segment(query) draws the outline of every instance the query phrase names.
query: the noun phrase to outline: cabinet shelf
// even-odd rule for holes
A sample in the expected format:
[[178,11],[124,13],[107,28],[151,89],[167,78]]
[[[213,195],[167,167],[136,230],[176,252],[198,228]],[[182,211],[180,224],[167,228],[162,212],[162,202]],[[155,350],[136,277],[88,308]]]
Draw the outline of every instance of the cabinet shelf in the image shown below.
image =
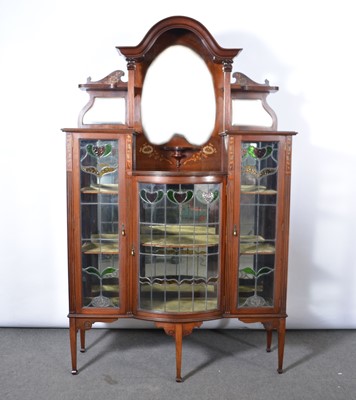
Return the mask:
[[209,247],[219,245],[219,235],[217,235],[214,227],[201,226],[197,225],[177,225],[171,224],[169,225],[157,225],[141,226],[141,245],[145,246],[165,248],[186,248]]
[[90,239],[84,243],[83,242],[82,248],[82,252],[86,254],[119,254],[118,241],[118,234],[92,234]]
[[271,244],[267,243],[257,243],[259,244],[253,243],[240,243],[240,254],[243,255],[251,255],[258,254],[265,255],[274,254],[275,252],[275,246]]
[[82,252],[85,254],[117,254],[119,253],[118,244],[116,243],[108,243],[96,244],[91,242],[87,242],[82,245]]
[[277,191],[273,189],[268,189],[268,188],[264,186],[250,185],[241,185],[241,194],[245,194],[254,195],[258,194],[261,195],[276,195],[277,193]]
[[118,184],[103,184],[99,185],[95,184],[92,184],[92,185],[81,188],[81,192],[84,194],[108,194],[117,195],[118,193]]
[[179,236],[153,237],[142,237],[143,241],[141,243],[142,246],[156,247],[165,248],[187,248],[208,247],[215,246],[219,244],[219,235],[209,235],[213,237],[194,235],[196,236]]

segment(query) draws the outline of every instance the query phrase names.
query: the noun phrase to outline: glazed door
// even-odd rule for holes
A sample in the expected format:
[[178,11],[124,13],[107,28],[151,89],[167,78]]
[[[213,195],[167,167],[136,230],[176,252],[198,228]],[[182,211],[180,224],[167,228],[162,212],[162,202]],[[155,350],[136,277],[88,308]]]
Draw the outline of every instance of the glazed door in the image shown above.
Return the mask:
[[231,236],[233,247],[229,249],[233,262],[230,288],[233,301],[232,308],[233,312],[242,314],[280,312],[282,305],[285,301],[283,286],[285,285],[286,271],[286,261],[284,255],[284,247],[288,237],[284,233],[285,164],[285,137],[274,138],[262,137],[244,137],[243,139],[235,138],[235,155],[237,153],[235,171],[235,192],[233,196],[234,218],[234,225],[229,228]]
[[210,179],[209,183],[182,179],[155,179],[144,177],[136,179],[136,198],[138,213],[136,246],[137,250],[135,288],[135,299],[137,314],[156,314],[183,315],[187,318],[187,314],[217,314],[221,308],[221,261],[222,249],[221,234],[223,230],[222,217],[223,200],[222,202],[223,183],[220,179]]
[[[73,174],[74,226],[78,225],[80,229],[75,235],[76,249],[74,267],[76,294],[76,310],[85,313],[119,313],[125,311],[125,291],[123,266],[125,258],[124,246],[126,237],[125,204],[125,189],[121,139],[98,135],[94,137],[73,136]],[[79,219],[79,224],[75,223]]]

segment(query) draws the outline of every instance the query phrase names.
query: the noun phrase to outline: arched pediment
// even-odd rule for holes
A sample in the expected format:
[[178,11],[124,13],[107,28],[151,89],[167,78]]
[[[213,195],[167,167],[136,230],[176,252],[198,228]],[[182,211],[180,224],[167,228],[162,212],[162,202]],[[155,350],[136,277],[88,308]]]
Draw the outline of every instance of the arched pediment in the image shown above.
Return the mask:
[[[182,39],[186,46],[190,44],[186,37],[188,33],[195,39],[210,57],[213,62],[220,63],[232,61],[242,49],[234,48],[222,48],[206,28],[199,22],[192,18],[181,16],[173,16],[160,21],[151,28],[140,43],[136,46],[116,47],[127,59],[138,61],[142,60],[154,45],[160,44],[163,38],[168,37],[162,41],[167,43],[167,45],[171,45],[174,40],[178,45]],[[193,38],[190,43],[193,49],[197,50]]]

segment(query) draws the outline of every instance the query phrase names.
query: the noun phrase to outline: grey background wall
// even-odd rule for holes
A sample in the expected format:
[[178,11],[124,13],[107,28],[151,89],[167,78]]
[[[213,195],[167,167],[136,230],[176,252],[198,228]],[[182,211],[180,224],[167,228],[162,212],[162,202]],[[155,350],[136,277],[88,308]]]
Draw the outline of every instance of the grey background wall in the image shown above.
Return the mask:
[[[258,1],[227,0],[223,2],[206,3],[183,0],[177,2],[147,1],[123,2],[115,0],[46,0],[0,0],[0,73],[1,85],[0,108],[1,127],[0,264],[0,326],[29,326],[56,327],[67,326],[66,194],[65,189],[65,142],[61,127],[75,127],[77,115],[88,98],[76,87],[90,76],[96,81],[116,69],[126,69],[125,61],[115,52],[116,45],[136,45],[151,26],[162,18],[174,15],[186,15],[201,21],[223,47],[242,47],[245,51],[235,60],[234,71],[241,71],[260,83],[269,78],[270,83],[280,87],[280,91],[268,99],[279,118],[279,129],[300,131],[294,142],[288,311],[288,328],[356,328],[356,269],[355,256],[356,197],[355,166],[356,136],[354,120],[356,59],[353,54],[353,42],[356,32],[350,1],[343,0],[318,3],[305,0],[288,2],[282,0]],[[238,322],[210,322],[207,327],[240,327]],[[148,326],[142,322],[126,321],[117,326],[132,327]]]

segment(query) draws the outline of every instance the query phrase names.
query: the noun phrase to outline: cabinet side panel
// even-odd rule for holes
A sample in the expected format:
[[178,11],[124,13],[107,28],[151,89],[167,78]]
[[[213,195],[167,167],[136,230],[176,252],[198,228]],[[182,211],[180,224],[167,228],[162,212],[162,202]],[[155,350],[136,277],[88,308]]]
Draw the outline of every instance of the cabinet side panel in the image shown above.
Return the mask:
[[66,174],[67,196],[67,240],[68,262],[68,276],[69,298],[69,313],[75,313],[75,303],[76,305],[74,270],[75,270],[74,251],[74,240],[73,223],[72,225],[73,217],[73,195],[72,168],[72,150],[73,139],[71,134],[67,132],[66,137],[66,167],[67,171]]

